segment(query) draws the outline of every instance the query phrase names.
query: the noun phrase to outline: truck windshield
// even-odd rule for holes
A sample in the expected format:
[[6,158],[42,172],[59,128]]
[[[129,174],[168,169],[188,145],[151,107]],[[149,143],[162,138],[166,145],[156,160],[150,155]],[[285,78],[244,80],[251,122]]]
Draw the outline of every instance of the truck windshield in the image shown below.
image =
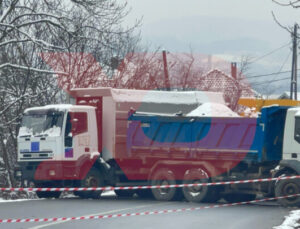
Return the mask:
[[22,124],[19,133],[19,137],[36,136],[36,137],[49,136],[60,136],[62,127],[63,125],[63,121],[64,113],[59,111],[51,110],[40,110],[38,111],[32,111],[25,113],[22,120]]

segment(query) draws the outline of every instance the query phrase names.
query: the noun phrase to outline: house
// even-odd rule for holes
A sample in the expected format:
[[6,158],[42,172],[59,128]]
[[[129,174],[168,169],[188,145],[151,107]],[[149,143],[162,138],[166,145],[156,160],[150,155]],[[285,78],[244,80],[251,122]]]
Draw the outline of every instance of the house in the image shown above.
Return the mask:
[[246,83],[245,79],[242,75],[237,73],[236,63],[231,63],[231,76],[222,71],[217,69],[213,69],[203,76],[201,78],[200,84],[197,88],[201,90],[206,91],[222,92],[225,100],[229,107],[233,109],[236,109],[237,104],[240,97],[253,98],[257,97],[257,92],[254,91],[249,84]]

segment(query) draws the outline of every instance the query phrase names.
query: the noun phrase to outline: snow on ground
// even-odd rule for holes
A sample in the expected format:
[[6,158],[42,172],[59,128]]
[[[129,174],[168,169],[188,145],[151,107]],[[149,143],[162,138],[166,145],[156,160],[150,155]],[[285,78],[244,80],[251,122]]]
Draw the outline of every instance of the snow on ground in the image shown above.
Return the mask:
[[[68,199],[69,198],[78,198],[78,196],[77,196],[70,192],[71,193],[63,193],[60,198]],[[115,192],[113,191],[103,191],[101,195],[102,197],[105,196],[116,196]]]
[[282,225],[274,227],[272,228],[275,229],[295,229],[299,227],[300,225],[300,210],[295,210],[290,212],[289,216],[287,216],[286,215],[285,220]]
[[31,199],[23,199],[9,200],[5,200],[1,198],[0,199],[0,203],[4,203],[15,202],[26,201],[33,200]]
[[195,117],[201,117],[205,116],[214,117],[238,117],[240,116],[225,105],[217,103],[204,103],[198,107],[194,110],[187,114],[186,116]]
[[105,191],[100,195],[103,196],[116,196],[116,195],[114,191]]

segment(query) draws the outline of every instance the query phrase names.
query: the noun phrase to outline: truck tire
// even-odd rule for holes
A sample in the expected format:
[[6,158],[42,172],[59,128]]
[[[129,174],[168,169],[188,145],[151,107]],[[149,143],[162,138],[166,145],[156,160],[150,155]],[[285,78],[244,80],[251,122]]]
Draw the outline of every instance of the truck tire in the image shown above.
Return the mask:
[[[81,187],[102,187],[104,184],[103,178],[101,177],[100,173],[96,168],[92,168],[83,180],[81,180]],[[102,192],[103,191],[77,191],[73,193],[82,198],[91,198],[95,199],[99,198]]]
[[[205,186],[194,186],[190,187],[183,187],[182,191],[184,196],[188,201],[193,202],[215,202],[219,200],[220,198],[219,192],[217,187]],[[195,168],[193,169],[187,170],[184,175],[184,179],[183,183],[186,184],[209,183],[209,177],[208,175],[203,169],[199,168]]]
[[[59,198],[61,194],[61,191],[37,191],[36,194],[38,197],[39,198]],[[46,184],[41,183],[37,183],[33,184],[32,182],[31,187],[35,186],[33,187],[43,188],[48,187],[48,188],[52,186],[53,187],[52,185],[47,183],[48,184],[44,183]]]
[[256,199],[256,195],[254,194],[235,193],[228,193],[230,194],[225,194],[224,193],[223,198],[229,203],[246,202],[251,201]]
[[115,192],[117,196],[122,197],[132,197],[134,195],[135,191],[133,190],[114,190],[114,192]]
[[[276,183],[275,188],[275,197],[288,196],[288,195],[299,194],[300,192],[300,180],[298,179],[292,179],[290,180],[281,180]],[[300,207],[300,196],[295,196],[297,197],[292,197],[288,198],[278,199],[278,202],[283,206],[290,207],[288,206],[296,207]]]
[[[152,186],[161,185],[175,185],[176,183],[175,177],[173,172],[169,169],[165,168],[161,168],[156,171],[152,177],[151,184]],[[165,201],[176,200],[180,198],[181,192],[178,188],[154,188],[156,189],[152,189],[152,193],[155,199],[161,201]]]

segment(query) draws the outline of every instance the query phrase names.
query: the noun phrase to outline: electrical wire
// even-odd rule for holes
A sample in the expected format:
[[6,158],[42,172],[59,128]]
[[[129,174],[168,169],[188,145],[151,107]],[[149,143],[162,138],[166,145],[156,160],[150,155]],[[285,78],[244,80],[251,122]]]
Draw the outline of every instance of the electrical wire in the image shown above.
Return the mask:
[[267,81],[259,82],[251,84],[251,86],[257,86],[265,84],[269,84],[280,81],[288,80],[289,79],[290,81],[291,77],[288,77],[284,78],[275,80]]
[[[278,72],[275,72],[267,74],[258,75],[254,75],[243,78],[243,80],[254,78],[257,78],[265,76],[270,76],[280,74],[289,73],[292,71],[282,71]],[[300,70],[299,68],[298,70]]]
[[[290,51],[288,55],[285,59],[283,63],[277,73],[272,74],[268,74],[269,76],[271,75],[275,75],[272,80],[270,80],[263,82],[265,81],[255,83],[255,82],[250,85],[252,86],[256,86],[266,84],[266,83],[271,84],[273,82],[284,81],[282,80],[290,79],[290,77],[281,79],[277,79],[277,80],[275,79],[278,75],[283,73],[282,70],[283,68],[286,64],[292,52]],[[285,71],[288,72],[292,72],[290,71]]]
[[253,60],[248,63],[253,63],[257,62],[257,61],[262,59],[265,58],[265,57],[270,55],[282,49],[283,48],[284,48],[290,45],[291,43],[291,41],[289,42],[288,43],[283,45],[278,48],[277,47],[274,51],[273,49],[272,51],[265,54],[259,57],[254,59],[255,60]]
[[[291,49],[288,55],[282,65],[278,71],[279,72],[281,72],[284,67],[286,64],[292,52]],[[275,79],[277,75],[275,75],[275,78],[274,76],[272,80],[276,80]]]

